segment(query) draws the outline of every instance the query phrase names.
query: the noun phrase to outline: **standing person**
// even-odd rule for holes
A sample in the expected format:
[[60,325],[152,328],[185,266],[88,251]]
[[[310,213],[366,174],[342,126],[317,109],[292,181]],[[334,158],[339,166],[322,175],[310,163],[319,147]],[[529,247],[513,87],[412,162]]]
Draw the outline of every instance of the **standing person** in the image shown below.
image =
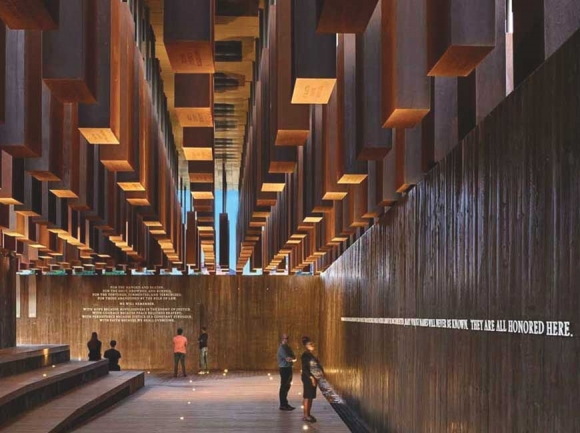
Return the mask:
[[177,335],[173,337],[174,353],[174,377],[177,377],[178,364],[181,362],[183,377],[187,377],[185,367],[185,363],[186,349],[188,342],[186,337],[182,335],[183,331],[180,327],[177,331]]
[[119,360],[121,357],[120,351],[116,350],[116,346],[117,342],[113,339],[110,343],[111,348],[104,352],[104,358],[109,359],[109,371],[120,371]]
[[304,412],[303,421],[310,422],[316,422],[316,418],[311,415],[310,412],[312,407],[313,399],[316,398],[316,390],[318,382],[324,375],[323,369],[319,361],[313,354],[314,349],[314,345],[310,338],[306,336],[302,337],[302,342],[306,350],[301,356],[302,366],[302,374],[301,378],[303,383],[303,402]]
[[90,361],[96,361],[101,360],[101,353],[102,343],[98,339],[97,332],[92,332],[92,336],[87,345],[89,352],[88,357]]
[[288,344],[289,338],[287,334],[283,334],[280,345],[277,352],[277,358],[281,380],[279,393],[280,405],[279,410],[290,411],[296,408],[290,405],[289,405],[287,397],[291,386],[293,374],[292,367],[293,369],[293,364],[296,360],[294,353]]
[[200,353],[200,370],[198,374],[209,374],[208,366],[207,362],[208,346],[208,336],[206,327],[202,327],[202,332],[198,338]]

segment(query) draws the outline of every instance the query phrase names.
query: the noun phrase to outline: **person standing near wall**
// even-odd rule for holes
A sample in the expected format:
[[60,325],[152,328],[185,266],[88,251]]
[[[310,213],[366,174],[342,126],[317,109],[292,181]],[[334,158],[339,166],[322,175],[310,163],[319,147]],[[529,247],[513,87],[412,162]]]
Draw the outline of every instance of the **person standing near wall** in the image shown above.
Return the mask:
[[202,332],[198,338],[200,354],[200,370],[198,374],[209,374],[207,359],[208,357],[208,336],[206,327],[202,327]]
[[183,377],[187,377],[185,367],[185,363],[186,349],[188,341],[186,337],[182,335],[183,331],[180,327],[177,331],[177,335],[173,337],[174,353],[174,377],[177,377],[178,364],[181,363],[182,369]]
[[92,332],[92,336],[87,345],[89,352],[88,357],[90,361],[96,361],[101,360],[101,353],[102,343],[98,340],[98,336],[97,332]]
[[279,410],[290,411],[296,408],[290,405],[289,405],[287,397],[291,386],[293,374],[292,367],[293,369],[293,364],[296,360],[294,353],[288,344],[289,338],[287,334],[283,334],[280,345],[277,352],[277,359],[279,367],[281,381],[279,393],[280,405]]
[[319,380],[323,378],[324,372],[319,360],[313,355],[314,345],[310,338],[306,336],[302,337],[302,342],[306,350],[301,356],[302,368],[302,374],[301,378],[303,383],[303,402],[304,412],[303,421],[310,422],[316,422],[316,418],[311,415],[310,412],[312,407],[313,399],[316,398],[316,391]]

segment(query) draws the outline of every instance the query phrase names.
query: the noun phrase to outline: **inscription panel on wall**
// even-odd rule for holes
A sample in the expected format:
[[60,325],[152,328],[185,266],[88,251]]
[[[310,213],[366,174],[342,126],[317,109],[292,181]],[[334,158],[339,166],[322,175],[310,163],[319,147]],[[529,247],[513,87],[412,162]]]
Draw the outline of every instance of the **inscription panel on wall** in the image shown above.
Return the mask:
[[99,322],[120,323],[143,323],[172,322],[193,319],[191,308],[183,305],[182,294],[160,285],[110,285],[101,290],[93,292],[90,301],[90,305],[83,306],[82,319],[98,320]]

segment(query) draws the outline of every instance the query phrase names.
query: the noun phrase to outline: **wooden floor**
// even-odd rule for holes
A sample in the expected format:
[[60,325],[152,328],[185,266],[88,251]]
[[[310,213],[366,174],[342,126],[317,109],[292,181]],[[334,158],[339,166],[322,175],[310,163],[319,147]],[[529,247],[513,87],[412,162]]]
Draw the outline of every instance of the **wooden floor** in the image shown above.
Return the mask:
[[118,433],[138,433],[157,432],[161,433],[196,432],[296,432],[300,431],[338,433],[350,431],[319,392],[313,406],[312,414],[318,419],[317,423],[311,424],[302,422],[301,399],[302,385],[298,374],[294,374],[294,383],[289,395],[289,403],[297,408],[291,412],[280,411],[278,400],[279,377],[275,371],[269,377],[267,373],[231,373],[225,377],[221,374],[212,374],[208,376],[181,378],[175,379],[168,375],[148,374],[144,388],[85,425],[73,431],[85,433],[101,433],[105,431],[114,431]]

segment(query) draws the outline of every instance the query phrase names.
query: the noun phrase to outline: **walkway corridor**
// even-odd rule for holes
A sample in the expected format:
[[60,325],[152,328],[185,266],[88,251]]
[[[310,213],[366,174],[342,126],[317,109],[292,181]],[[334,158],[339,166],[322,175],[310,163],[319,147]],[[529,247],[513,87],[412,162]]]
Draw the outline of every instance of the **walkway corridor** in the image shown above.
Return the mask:
[[144,388],[85,425],[78,428],[75,432],[84,433],[101,433],[105,431],[114,431],[118,433],[158,433],[201,432],[227,433],[246,432],[298,432],[303,431],[337,433],[348,432],[349,430],[319,391],[314,402],[312,414],[317,417],[318,423],[312,424],[302,422],[301,399],[302,385],[298,374],[294,374],[294,383],[290,392],[289,401],[297,409],[289,413],[278,410],[278,392],[279,378],[273,371],[269,377],[267,373],[229,373],[224,377],[221,373],[198,377],[174,378],[166,374],[147,374]]

